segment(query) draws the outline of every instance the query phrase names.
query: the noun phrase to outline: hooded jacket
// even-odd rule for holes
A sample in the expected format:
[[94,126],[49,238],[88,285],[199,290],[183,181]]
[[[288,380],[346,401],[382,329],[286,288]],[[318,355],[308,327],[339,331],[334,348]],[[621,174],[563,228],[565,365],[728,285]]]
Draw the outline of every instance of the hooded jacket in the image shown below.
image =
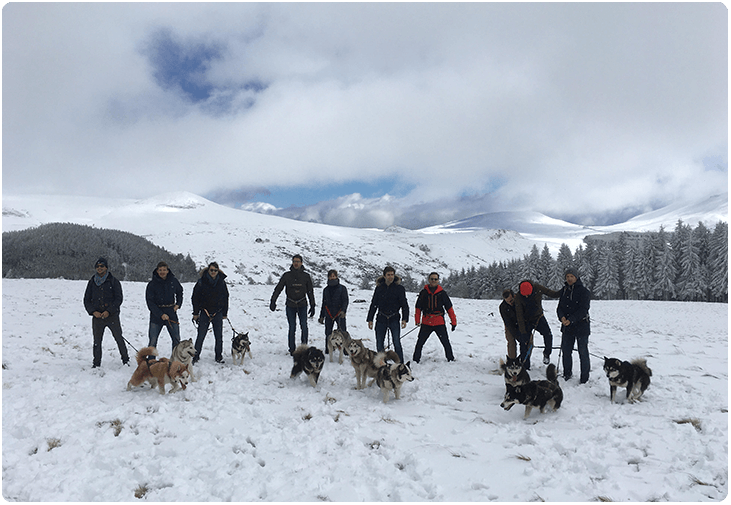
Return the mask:
[[402,321],[408,321],[409,309],[405,289],[400,283],[401,279],[397,276],[394,277],[394,281],[389,285],[386,284],[385,277],[381,276],[376,280],[376,285],[367,317],[366,322],[372,322],[377,310],[379,319],[385,322],[399,315],[400,310],[402,314]]
[[557,316],[560,321],[564,316],[569,320],[571,324],[567,326],[561,326],[561,331],[580,336],[585,336],[590,334],[590,324],[589,313],[591,293],[583,284],[580,278],[577,277],[577,281],[571,286],[566,282],[560,293],[560,297],[557,309]]
[[345,315],[349,301],[348,295],[346,287],[339,283],[339,279],[333,279],[334,282],[331,286],[331,280],[328,280],[328,286],[323,289],[323,295],[321,311],[319,317],[323,320],[326,316],[335,321],[339,314]]
[[193,290],[192,297],[193,315],[199,315],[202,310],[206,310],[211,318],[216,314],[221,313],[222,317],[226,318],[229,306],[229,294],[225,280],[227,276],[220,268],[215,280],[210,274],[207,267],[201,273],[200,277],[196,283]]
[[148,308],[150,311],[150,321],[156,324],[160,324],[164,321],[161,319],[163,314],[167,314],[171,320],[178,322],[177,312],[174,309],[174,304],[181,308],[183,300],[183,288],[170,269],[165,279],[161,278],[155,269],[152,275],[152,279],[148,284],[146,290],[146,300]]
[[561,291],[554,291],[532,281],[528,280],[524,280],[519,283],[528,282],[532,287],[532,293],[526,297],[518,291],[515,295],[515,300],[514,304],[518,327],[520,334],[528,333],[533,330],[544,313],[542,305],[542,296],[545,295],[551,298],[557,298],[561,295]]
[[437,285],[433,293],[429,285],[425,285],[418,296],[415,308],[415,321],[417,325],[421,324],[429,326],[441,326],[446,324],[444,316],[446,312],[449,316],[452,325],[456,325],[457,321],[455,313],[453,309],[453,305],[448,295],[441,285]]
[[275,303],[281,292],[286,288],[286,306],[296,308],[306,306],[308,298],[311,306],[315,307],[314,289],[310,275],[305,270],[304,265],[297,269],[291,266],[289,271],[284,273],[275,288],[272,297],[270,301]]

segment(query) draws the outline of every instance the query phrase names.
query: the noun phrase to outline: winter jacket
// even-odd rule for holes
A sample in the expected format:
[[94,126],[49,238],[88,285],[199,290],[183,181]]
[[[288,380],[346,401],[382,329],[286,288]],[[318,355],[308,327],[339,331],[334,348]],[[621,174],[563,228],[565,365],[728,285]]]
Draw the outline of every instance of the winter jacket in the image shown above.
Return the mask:
[[286,288],[286,306],[295,308],[305,306],[307,306],[307,302],[308,298],[311,306],[315,307],[314,289],[310,275],[305,271],[304,266],[296,269],[292,266],[289,271],[284,273],[275,288],[271,299],[271,303],[275,303],[282,290]]
[[446,324],[444,317],[445,311],[449,316],[452,325],[456,325],[457,321],[452,302],[444,289],[439,284],[433,292],[428,284],[421,291],[418,296],[415,308],[415,321],[417,325],[421,324],[429,326],[441,326]]
[[91,315],[96,311],[101,312],[108,311],[110,315],[119,314],[121,305],[123,301],[123,294],[121,284],[110,272],[107,272],[107,277],[101,285],[97,285],[95,279],[96,275],[92,276],[87,285],[84,296],[84,305],[87,312]]
[[533,330],[544,313],[542,305],[542,294],[552,298],[558,298],[562,291],[554,291],[532,281],[526,280],[519,283],[528,282],[533,286],[532,294],[527,297],[518,292],[515,295],[514,305],[520,334],[529,333]]
[[499,310],[507,332],[514,338],[518,339],[519,335],[519,331],[518,327],[517,316],[514,305],[511,305],[504,300],[499,306]]
[[331,286],[331,280],[328,280],[328,286],[323,289],[323,295],[321,311],[319,317],[323,320],[326,316],[333,320],[337,318],[339,314],[344,315],[346,313],[349,301],[346,287],[340,284],[339,279],[333,279],[334,282]]
[[227,276],[220,270],[215,279],[211,276],[206,268],[202,273],[193,290],[192,297],[193,315],[199,315],[202,310],[206,310],[211,318],[215,314],[221,313],[222,317],[227,318],[229,302],[229,294],[225,280]]
[[367,317],[366,322],[372,322],[377,310],[379,320],[386,322],[392,318],[398,316],[400,310],[402,314],[402,321],[408,322],[409,310],[405,289],[400,283],[400,278],[396,275],[393,282],[388,286],[383,275],[376,280],[376,285]]
[[590,333],[590,324],[589,313],[591,293],[583,284],[581,280],[578,278],[572,287],[566,283],[560,292],[561,293],[557,309],[558,320],[561,320],[564,316],[569,320],[571,324],[567,326],[561,326],[561,331],[578,336],[588,336]]
[[162,315],[167,314],[172,321],[178,321],[177,314],[174,310],[174,304],[181,308],[183,300],[183,288],[170,269],[165,279],[161,278],[155,269],[152,275],[152,279],[148,284],[146,290],[146,300],[148,308],[150,311],[150,321],[156,324],[163,324]]

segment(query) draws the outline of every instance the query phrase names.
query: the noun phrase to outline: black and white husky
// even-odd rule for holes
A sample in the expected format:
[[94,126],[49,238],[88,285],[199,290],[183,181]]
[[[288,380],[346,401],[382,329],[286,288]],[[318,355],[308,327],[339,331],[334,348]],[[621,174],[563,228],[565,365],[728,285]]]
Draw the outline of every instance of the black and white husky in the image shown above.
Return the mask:
[[506,356],[506,361],[500,360],[500,368],[504,373],[504,378],[506,385],[515,386],[519,386],[527,384],[531,380],[528,372],[524,367],[523,361],[519,358],[511,358]]
[[389,396],[389,392],[393,391],[396,399],[400,399],[400,391],[403,384],[414,380],[410,367],[410,362],[403,364],[398,361],[398,356],[393,353],[396,356],[395,363],[390,363],[386,361],[388,354],[381,352],[376,355],[375,362],[378,366],[378,370],[374,379],[383,394],[383,402],[387,404]]
[[631,362],[624,361],[614,358],[610,358],[604,357],[605,361],[603,368],[608,378],[610,386],[610,401],[614,404],[616,397],[616,393],[617,387],[626,387],[626,398],[631,403],[637,402],[650,384],[651,370],[647,365],[645,359],[636,359]]
[[539,408],[541,413],[544,413],[547,405],[555,411],[559,408],[563,399],[563,392],[558,384],[556,366],[550,363],[546,371],[548,380],[531,381],[526,384],[518,386],[513,386],[506,383],[506,391],[504,399],[501,405],[505,410],[509,410],[514,404],[521,404],[525,406],[525,411],[524,418],[527,418],[533,408]]
[[330,362],[333,362],[336,349],[340,351],[339,364],[343,363],[344,350],[350,342],[351,338],[348,332],[344,330],[334,329],[327,337],[327,347],[330,358]]
[[234,336],[232,338],[232,346],[231,350],[233,363],[237,365],[237,360],[240,359],[240,364],[243,366],[245,354],[248,352],[250,358],[252,358],[248,333],[242,333],[234,332]]
[[306,344],[302,344],[296,348],[293,354],[294,365],[291,374],[291,378],[296,378],[300,373],[304,372],[307,376],[312,386],[316,386],[325,361],[324,354],[322,351],[314,347],[310,347]]

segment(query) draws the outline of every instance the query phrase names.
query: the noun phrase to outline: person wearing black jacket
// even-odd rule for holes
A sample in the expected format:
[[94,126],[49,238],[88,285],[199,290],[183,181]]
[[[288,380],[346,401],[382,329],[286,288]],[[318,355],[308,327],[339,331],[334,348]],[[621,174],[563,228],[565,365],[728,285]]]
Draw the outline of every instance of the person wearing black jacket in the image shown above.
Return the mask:
[[193,362],[198,362],[202,351],[202,347],[210,325],[212,324],[215,341],[214,350],[216,363],[224,363],[222,354],[223,350],[222,321],[227,318],[229,302],[229,294],[225,280],[227,276],[219,267],[217,262],[211,262],[206,268],[201,271],[200,276],[194,287],[192,295],[193,320],[198,323],[198,331],[195,346],[196,353]]
[[150,311],[149,340],[148,346],[157,347],[158,338],[163,327],[167,327],[172,341],[172,350],[180,343],[180,327],[177,312],[182,304],[183,296],[183,288],[166,263],[161,260],[153,272],[152,279],[148,284],[146,290],[146,303]]
[[566,283],[562,289],[557,309],[557,314],[561,324],[562,339],[561,347],[565,381],[572,377],[572,354],[575,341],[577,344],[580,361],[580,384],[588,382],[590,371],[590,363],[588,347],[588,343],[590,332],[590,324],[589,313],[591,293],[583,284],[579,276],[578,270],[574,268],[568,268],[565,273]]
[[83,301],[86,310],[92,318],[93,348],[93,360],[92,369],[101,366],[103,333],[108,326],[118,346],[123,364],[128,364],[129,360],[128,352],[123,335],[119,315],[121,305],[123,301],[123,293],[121,284],[108,270],[108,264],[106,258],[100,257],[95,264],[96,273],[89,281],[86,288]]
[[400,283],[400,278],[396,276],[394,267],[387,266],[383,272],[383,276],[378,278],[367,317],[368,328],[372,330],[374,317],[378,311],[375,327],[376,344],[378,353],[385,351],[385,335],[389,329],[393,338],[394,350],[403,364],[404,361],[400,337],[400,330],[406,327],[409,315],[409,308],[404,288]]
[[[315,302],[313,284],[310,276],[304,269],[302,256],[298,254],[292,257],[292,265],[289,271],[284,273],[275,288],[270,303],[270,311],[276,311],[276,300],[286,287],[286,312],[289,326],[288,341],[289,353],[293,354],[295,350],[296,321],[299,319],[301,331],[301,343],[308,344],[308,335],[307,316],[312,317],[315,312]],[[308,315],[308,298],[311,306]]]
[[517,358],[517,347],[516,343],[519,339],[519,331],[516,312],[514,307],[515,295],[512,289],[508,288],[503,291],[503,301],[499,306],[499,311],[505,327],[505,335],[507,342],[507,358]]
[[519,285],[519,289],[515,296],[514,304],[519,331],[520,357],[524,362],[525,369],[529,370],[533,343],[532,336],[533,331],[537,330],[544,338],[543,364],[549,365],[553,339],[551,330],[545,317],[542,305],[542,296],[545,295],[551,298],[556,298],[560,297],[560,291],[553,291],[535,282],[528,280],[524,280]]
[[337,271],[333,269],[328,272],[328,284],[323,290],[323,296],[320,314],[318,322],[325,325],[325,333],[326,337],[325,346],[325,353],[328,354],[327,337],[331,334],[336,323],[339,330],[346,331],[346,313],[349,301],[347,289],[344,285],[340,284]]

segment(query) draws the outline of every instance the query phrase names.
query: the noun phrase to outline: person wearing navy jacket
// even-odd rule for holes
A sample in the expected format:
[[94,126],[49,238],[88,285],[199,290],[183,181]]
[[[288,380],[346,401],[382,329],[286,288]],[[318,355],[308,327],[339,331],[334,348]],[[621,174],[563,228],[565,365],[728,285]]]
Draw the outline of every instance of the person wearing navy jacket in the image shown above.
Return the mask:
[[328,278],[327,285],[323,290],[322,305],[318,322],[325,325],[325,333],[326,337],[325,346],[325,353],[328,354],[327,338],[332,332],[336,323],[339,330],[346,331],[346,313],[349,301],[347,289],[344,285],[340,284],[337,270],[332,269],[328,273]]
[[394,267],[388,266],[383,270],[383,276],[378,278],[366,320],[370,330],[374,327],[373,321],[377,311],[375,330],[377,352],[385,351],[384,341],[387,331],[390,330],[393,339],[394,349],[402,363],[404,362],[403,353],[400,338],[400,330],[406,327],[408,321],[409,309],[404,286],[400,285],[400,278],[396,276]]
[[202,351],[202,347],[210,325],[212,324],[215,341],[214,349],[216,362],[223,364],[223,352],[222,321],[227,318],[229,303],[229,293],[225,282],[226,274],[221,270],[216,262],[212,262],[200,272],[200,277],[194,287],[192,295],[193,320],[198,322],[198,332],[195,344],[196,355],[193,359],[194,363],[198,361]]
[[457,321],[452,302],[444,289],[439,284],[439,273],[433,272],[428,275],[428,283],[420,292],[417,299],[415,311],[415,324],[420,328],[412,360],[419,364],[421,357],[422,349],[432,332],[436,333],[444,348],[446,359],[450,362],[455,360],[446,327],[445,314],[449,315],[452,332],[456,329]]
[[177,312],[182,304],[183,296],[183,288],[166,263],[161,260],[153,272],[152,279],[148,284],[146,290],[146,303],[150,311],[149,340],[148,346],[157,347],[158,338],[163,326],[167,328],[172,341],[172,349],[180,343],[180,327]]
[[589,313],[591,293],[582,283],[577,269],[571,267],[566,270],[565,275],[566,282],[562,289],[557,308],[557,314],[561,324],[562,339],[561,347],[565,381],[572,377],[572,354],[575,341],[577,344],[580,361],[580,384],[588,382],[590,371],[590,363],[588,347],[588,343],[590,332],[590,324]]

